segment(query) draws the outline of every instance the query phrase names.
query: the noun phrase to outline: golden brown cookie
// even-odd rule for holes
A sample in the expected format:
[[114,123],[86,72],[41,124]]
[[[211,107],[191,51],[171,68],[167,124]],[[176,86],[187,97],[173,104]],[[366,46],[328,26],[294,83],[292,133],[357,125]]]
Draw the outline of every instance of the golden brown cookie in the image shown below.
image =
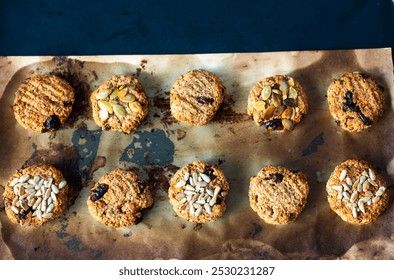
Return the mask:
[[378,218],[388,205],[389,200],[389,196],[386,190],[387,185],[382,176],[375,171],[370,164],[365,161],[357,160],[347,160],[335,168],[328,181],[326,186],[326,190],[328,194],[328,201],[332,210],[338,214],[344,221],[354,224],[369,224]]
[[13,108],[15,117],[19,124],[26,128],[38,133],[43,133],[49,131],[56,130],[63,126],[71,112],[74,101],[75,91],[66,81],[56,76],[50,75],[39,75],[28,78],[21,84],[16,93]]
[[172,115],[178,120],[194,126],[199,126],[204,125],[210,121],[215,115],[223,101],[225,95],[223,83],[217,76],[206,70],[201,69],[197,70],[192,70],[180,76],[175,82],[170,91],[170,103]]
[[125,227],[136,224],[142,221],[144,209],[153,207],[154,199],[151,190],[142,183],[137,175],[131,171],[128,171],[118,168],[113,171],[101,177],[91,190],[87,202],[88,208],[91,215],[104,224],[114,228]]
[[17,170],[14,175],[10,178],[5,187],[5,191],[3,195],[6,213],[11,222],[18,224],[25,224],[39,226],[61,215],[66,210],[68,203],[68,186],[61,172],[51,165],[33,165],[23,169]]
[[329,108],[331,115],[339,126],[348,131],[353,132],[359,132],[372,126],[382,116],[384,107],[384,96],[382,92],[382,87],[378,85],[376,81],[372,79],[369,75],[355,72],[347,72],[342,75],[341,79],[333,81],[328,88],[327,93]]
[[287,224],[296,220],[304,208],[307,202],[307,198],[309,191],[309,187],[306,176],[300,171],[290,171],[289,169],[282,167],[269,165],[260,170],[256,177],[251,177],[249,189],[249,199],[251,207],[266,223],[273,224]]
[[200,161],[196,161],[178,170],[169,182],[170,186],[168,193],[170,202],[178,216],[190,222],[203,223],[217,220],[224,214],[226,207],[225,201],[229,191],[229,185],[222,171],[216,166]]
[[100,87],[91,94],[91,100],[93,111],[93,117],[97,125],[99,125],[103,130],[110,131],[118,131],[126,133],[129,133],[137,129],[148,114],[148,100],[146,96],[142,85],[137,79],[130,75],[113,75],[110,79],[105,81]]
[[291,77],[282,75],[276,75],[276,76],[265,78],[254,86],[249,94],[248,101],[247,113],[252,116],[255,123],[260,126],[264,125],[265,128],[270,131],[284,131],[293,130],[295,125],[301,121],[303,117],[308,111],[308,104],[307,97],[302,87],[296,80]]

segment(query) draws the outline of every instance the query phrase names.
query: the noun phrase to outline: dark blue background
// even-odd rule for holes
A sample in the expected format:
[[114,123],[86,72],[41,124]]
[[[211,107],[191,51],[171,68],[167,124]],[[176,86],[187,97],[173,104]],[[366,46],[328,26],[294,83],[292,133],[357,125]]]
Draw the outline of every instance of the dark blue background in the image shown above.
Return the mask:
[[0,55],[69,55],[199,53],[277,51],[323,49],[337,49],[387,47],[394,47],[394,35],[393,2],[389,0],[374,1],[370,0],[344,0],[324,1],[320,0],[292,1],[163,1],[90,1],[44,0],[38,1],[0,0]]

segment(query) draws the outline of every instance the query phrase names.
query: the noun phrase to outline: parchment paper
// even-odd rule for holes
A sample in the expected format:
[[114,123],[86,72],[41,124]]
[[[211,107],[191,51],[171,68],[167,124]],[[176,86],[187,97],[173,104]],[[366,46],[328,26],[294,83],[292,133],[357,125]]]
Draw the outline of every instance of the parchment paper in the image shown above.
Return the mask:
[[[325,183],[336,165],[349,158],[363,159],[372,163],[391,185],[394,179],[393,67],[390,49],[357,50],[181,55],[92,56],[78,57],[0,57],[0,183],[3,187],[14,170],[30,164],[46,162],[53,164],[62,170],[71,187],[70,206],[62,217],[39,228],[10,224],[2,208],[0,212],[0,258],[31,259],[311,259],[343,258],[348,259],[394,259],[394,209],[392,201],[382,216],[372,225],[358,226],[345,223],[330,209],[326,198]],[[180,167],[197,159],[218,164],[225,174],[231,186],[225,215],[217,221],[201,225],[187,222],[176,216],[167,198],[167,179]],[[103,175],[117,167],[127,168],[137,172],[155,191],[155,206],[145,212],[143,221],[135,226],[112,230],[89,216],[86,203],[90,187]],[[11,107],[17,87],[30,75],[49,73],[58,74],[70,82],[77,90],[77,100],[66,126],[57,132],[38,135],[24,129],[16,122]],[[296,222],[289,225],[277,226],[265,224],[250,208],[248,198],[249,179],[266,164],[276,164],[304,171],[308,178],[310,189],[307,206]],[[344,71],[368,72],[385,88],[386,106],[383,118],[369,130],[361,133],[348,133],[336,126],[328,111],[326,90],[332,79],[340,77]],[[246,113],[247,97],[252,86],[265,77],[276,74],[288,74],[297,79],[304,88],[309,100],[310,111],[294,131],[287,133],[268,133],[253,123]],[[88,99],[89,93],[112,75],[121,73],[133,74],[143,83],[150,102],[149,116],[137,131],[129,135],[113,132],[102,132],[92,120]],[[191,127],[176,122],[170,115],[168,93],[176,78],[190,69],[204,68],[217,74],[224,82],[227,95],[222,107],[212,122],[202,127]],[[393,188],[389,186],[389,191],[393,197]]]

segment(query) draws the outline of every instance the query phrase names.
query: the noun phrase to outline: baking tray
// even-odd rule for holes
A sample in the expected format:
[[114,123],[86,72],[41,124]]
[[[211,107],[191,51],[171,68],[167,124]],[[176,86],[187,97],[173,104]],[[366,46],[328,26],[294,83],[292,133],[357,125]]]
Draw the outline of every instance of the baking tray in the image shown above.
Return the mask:
[[[349,158],[363,159],[372,163],[391,185],[394,179],[393,68],[390,49],[355,50],[176,55],[75,56],[63,57],[0,57],[0,135],[1,139],[0,184],[4,185],[17,168],[36,163],[52,163],[63,172],[71,188],[69,208],[63,216],[40,227],[19,226],[9,223],[3,208],[0,212],[0,255],[2,259],[321,259],[327,258],[358,259],[394,259],[394,208],[392,202],[380,218],[372,225],[358,226],[343,222],[329,207],[326,196],[325,183],[336,165]],[[205,224],[189,223],[176,216],[167,198],[168,178],[179,168],[196,160],[202,160],[218,165],[224,172],[231,185],[225,215],[217,221]],[[90,188],[101,176],[118,167],[134,170],[153,188],[155,196],[154,208],[145,212],[143,221],[138,225],[114,230],[101,224],[89,215],[86,203]],[[39,135],[24,129],[16,122],[11,107],[16,89],[24,79],[35,74],[59,74],[72,84],[77,92],[75,105],[66,126],[58,131]],[[294,223],[287,225],[267,225],[250,208],[248,198],[249,179],[267,164],[275,164],[303,171],[308,177],[310,192],[306,208]],[[383,118],[369,130],[359,133],[349,133],[339,128],[329,114],[326,90],[332,79],[340,77],[346,71],[369,72],[385,89],[386,104]],[[293,131],[285,133],[269,133],[254,124],[246,113],[247,97],[251,88],[262,78],[277,74],[291,75],[300,82],[308,96],[310,111]],[[149,101],[149,114],[138,130],[128,135],[116,132],[102,132],[92,120],[88,97],[91,92],[112,75],[122,73],[133,74],[144,85]],[[191,127],[178,122],[171,116],[169,108],[169,91],[176,78],[188,70],[203,68],[215,73],[223,80],[227,95],[216,117],[207,126]],[[393,188],[389,186],[389,191],[393,197]]]

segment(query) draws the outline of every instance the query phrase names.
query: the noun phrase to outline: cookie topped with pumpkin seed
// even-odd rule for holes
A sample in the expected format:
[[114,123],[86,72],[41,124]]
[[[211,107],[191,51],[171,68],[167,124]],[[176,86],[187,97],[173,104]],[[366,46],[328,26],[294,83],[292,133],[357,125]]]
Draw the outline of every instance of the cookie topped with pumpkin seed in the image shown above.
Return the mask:
[[91,100],[93,111],[93,117],[96,123],[105,131],[118,131],[126,133],[129,133],[137,129],[148,114],[148,100],[146,96],[142,85],[137,79],[130,75],[113,75],[110,79],[105,81],[100,87],[91,94]]
[[283,75],[278,75],[266,78],[256,84],[252,89],[249,95],[247,111],[249,115],[253,117],[254,122],[259,126],[263,126],[269,131],[281,131],[279,132],[293,130],[295,125],[300,122],[308,110],[308,106],[307,97],[302,87],[294,78]]

